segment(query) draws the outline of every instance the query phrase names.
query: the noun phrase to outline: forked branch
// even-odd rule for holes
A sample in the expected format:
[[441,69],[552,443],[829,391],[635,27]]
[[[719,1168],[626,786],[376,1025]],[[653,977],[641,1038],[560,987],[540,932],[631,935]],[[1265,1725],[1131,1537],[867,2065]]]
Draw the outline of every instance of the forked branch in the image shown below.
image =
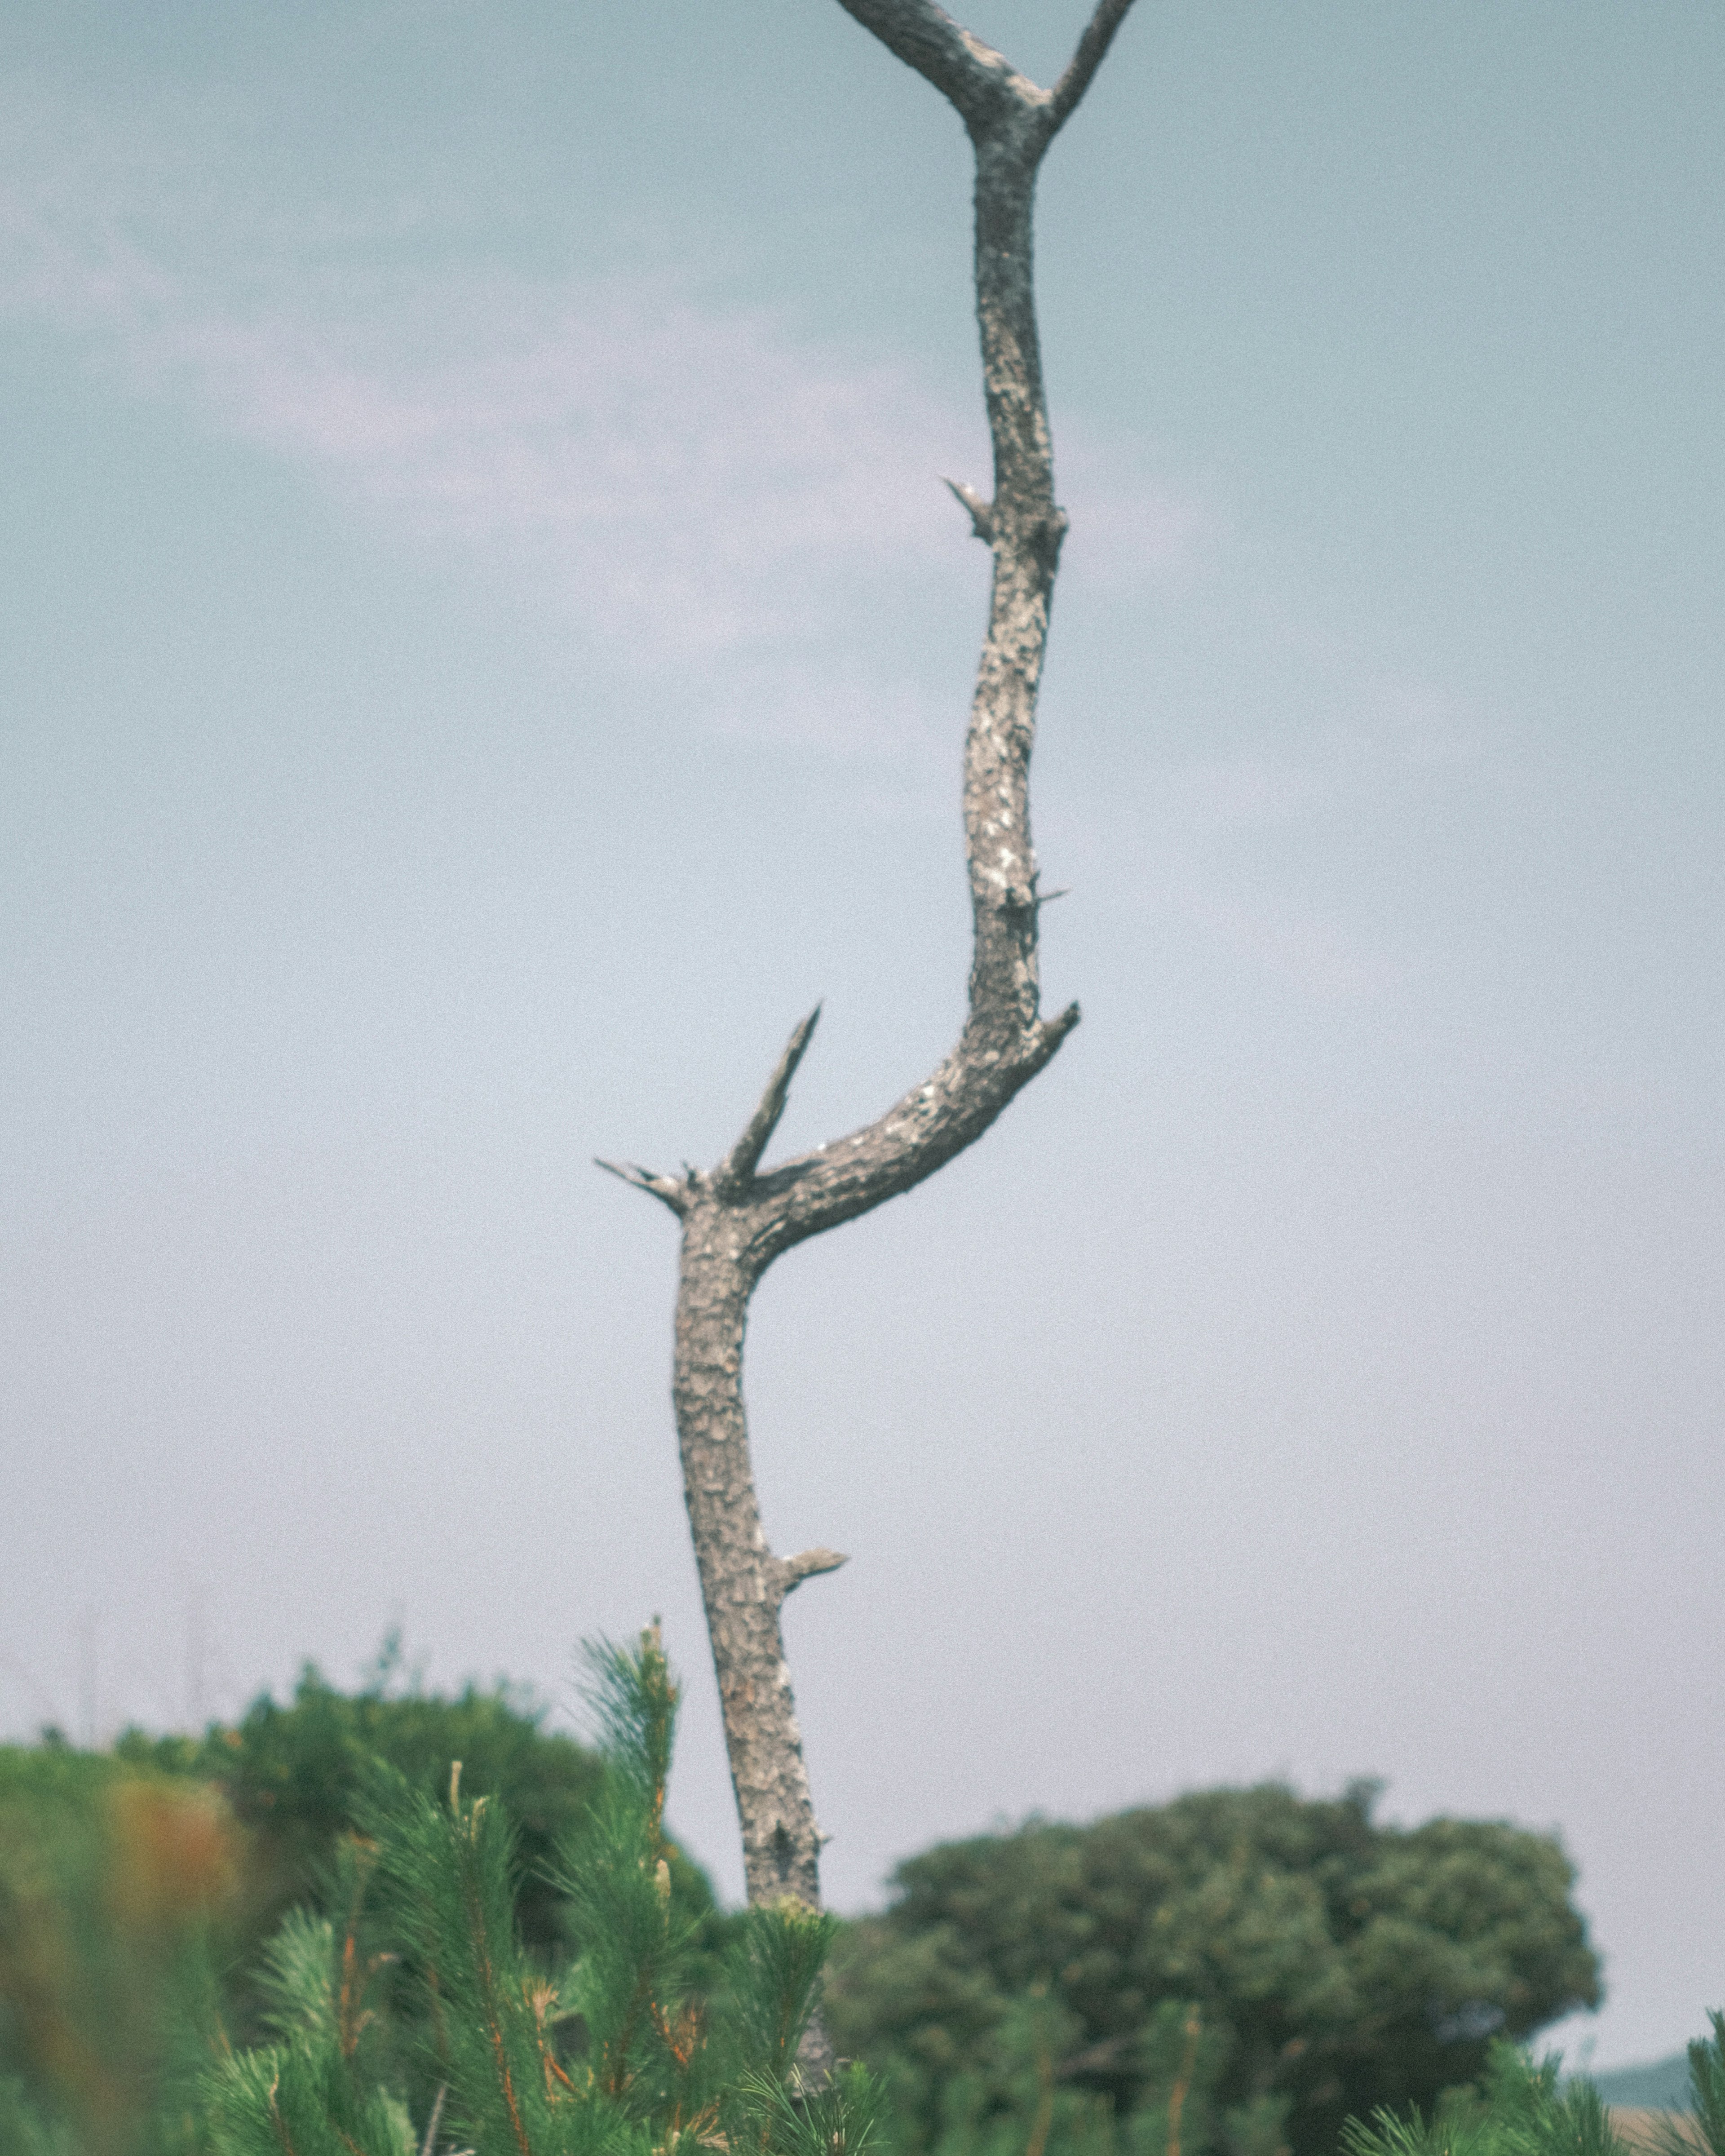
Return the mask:
[[963,28],[931,0],[840,0],[846,10],[900,59],[921,74],[952,102],[973,135],[997,121],[1009,109],[1040,95],[1035,85],[1014,69],[1001,54]]
[[1004,56],[960,25],[932,0],[840,0],[840,4],[901,59],[939,89],[959,112],[973,136],[997,126],[1014,110],[1038,116],[1043,122],[1045,146],[1079,104],[1133,0],[1099,0],[1070,62],[1051,92],[1010,66]]
[[[1055,1053],[1080,1018],[1075,1004],[1050,1019],[1041,1016],[1038,960],[1039,873],[1030,834],[1029,772],[1051,597],[1066,518],[1056,502],[1032,285],[1032,202],[1040,157],[1086,91],[1132,0],[1100,0],[1056,88],[1043,90],[928,0],[841,0],[849,13],[943,92],[962,116],[976,151],[975,277],[983,384],[994,461],[993,497],[947,481],[992,556],[991,605],[965,739],[963,811],[973,925],[967,1013],[957,1041],[934,1072],[873,1122],[843,1138],[763,1170],[762,1165],[819,1015],[814,1012],[793,1031],[744,1132],[714,1168],[673,1178],[629,1164],[599,1163],[668,1206],[682,1221],[674,1386],[684,1483],[719,1683],[752,1902],[791,1895],[818,1907],[819,1845],[785,1662],[779,1615],[786,1594],[845,1560],[824,1548],[778,1558],[763,1534],[750,1463],[741,1378],[749,1298],[767,1267],[788,1248],[913,1188],[979,1137]],[[831,2054],[813,2025],[802,2065],[818,2081]]]

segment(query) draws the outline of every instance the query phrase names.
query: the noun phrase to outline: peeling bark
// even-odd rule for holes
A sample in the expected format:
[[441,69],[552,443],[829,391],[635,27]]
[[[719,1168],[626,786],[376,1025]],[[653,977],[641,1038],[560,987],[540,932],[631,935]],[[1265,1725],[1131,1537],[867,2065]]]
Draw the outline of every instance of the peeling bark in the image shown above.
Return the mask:
[[[820,1847],[781,1635],[783,1600],[804,1579],[846,1561],[826,1548],[776,1558],[762,1532],[748,1450],[741,1372],[749,1296],[770,1263],[791,1247],[914,1187],[978,1137],[1057,1050],[1080,1017],[1076,1003],[1050,1020],[1040,1016],[1038,874],[1029,827],[1029,771],[1051,595],[1067,518],[1056,504],[1033,296],[1032,227],[1035,176],[1049,144],[1079,101],[1132,0],[1100,0],[1065,74],[1051,91],[1033,83],[927,0],[840,0],[850,13],[949,98],[975,146],[975,280],[984,390],[995,462],[993,500],[947,481],[993,556],[992,603],[966,737],[963,804],[974,929],[968,1016],[957,1043],[930,1077],[867,1127],[763,1173],[760,1165],[819,1016],[817,1009],[796,1027],[747,1130],[715,1168],[673,1177],[608,1162],[598,1163],[661,1200],[683,1224],[673,1389],[687,1503],[719,1686],[752,1903],[790,1896],[819,1907]],[[817,2025],[803,2046],[803,2070],[819,2078],[830,2068],[830,2048]]]

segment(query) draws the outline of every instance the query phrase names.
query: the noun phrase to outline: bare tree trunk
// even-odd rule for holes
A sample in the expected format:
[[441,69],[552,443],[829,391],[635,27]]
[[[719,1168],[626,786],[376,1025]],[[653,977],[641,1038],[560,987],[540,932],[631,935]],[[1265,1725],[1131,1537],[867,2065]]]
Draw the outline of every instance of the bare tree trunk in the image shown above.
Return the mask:
[[[763,1536],[749,1458],[741,1374],[748,1300],[767,1267],[785,1250],[915,1186],[979,1137],[1055,1052],[1080,1018],[1076,1003],[1050,1020],[1040,1017],[1037,876],[1029,825],[1029,769],[1052,590],[1066,518],[1056,505],[1031,280],[1034,177],[1048,145],[1079,101],[1132,0],[1100,0],[1067,71],[1052,92],[1031,83],[927,0],[840,0],[849,13],[943,92],[962,116],[977,152],[975,288],[995,475],[993,501],[949,481],[993,557],[992,603],[966,740],[963,809],[974,927],[968,1018],[957,1045],[929,1078],[865,1128],[762,1173],[759,1168],[819,1014],[812,1013],[793,1032],[747,1129],[716,1168],[671,1178],[633,1166],[599,1163],[663,1201],[683,1223],[673,1383],[685,1493],[718,1680],[752,1903],[790,1896],[818,1907],[819,1846],[780,1626],[783,1598],[804,1579],[845,1561],[826,1548],[779,1559]],[[831,2051],[817,2030],[804,2051],[804,2069],[824,2073]]]

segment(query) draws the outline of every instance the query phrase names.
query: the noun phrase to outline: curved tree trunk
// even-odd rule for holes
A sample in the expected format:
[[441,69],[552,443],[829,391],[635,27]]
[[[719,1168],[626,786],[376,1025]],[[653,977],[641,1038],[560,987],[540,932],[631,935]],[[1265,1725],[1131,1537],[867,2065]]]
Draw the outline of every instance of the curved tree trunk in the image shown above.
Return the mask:
[[[993,501],[949,480],[993,556],[992,603],[966,738],[963,809],[974,929],[968,1014],[958,1042],[933,1074],[870,1126],[762,1173],[759,1168],[819,1014],[811,1014],[793,1032],[747,1129],[716,1167],[675,1178],[601,1162],[668,1206],[683,1223],[673,1383],[685,1489],[720,1691],[752,1903],[790,1896],[818,1907],[819,1845],[779,1621],[784,1597],[804,1579],[845,1561],[826,1548],[778,1558],[762,1533],[748,1451],[741,1374],[748,1300],[766,1268],[787,1249],[916,1185],[981,1135],[1078,1024],[1076,1004],[1050,1020],[1040,1017],[1037,875],[1029,822],[1029,770],[1051,594],[1066,517],[1056,505],[1031,280],[1034,177],[1047,146],[1081,96],[1132,0],[1101,0],[1055,90],[1038,87],[927,0],[840,0],[846,10],[945,94],[963,117],[977,152],[975,288],[995,475]],[[804,2069],[819,2076],[830,2066],[830,2050],[817,2025],[803,2050]]]

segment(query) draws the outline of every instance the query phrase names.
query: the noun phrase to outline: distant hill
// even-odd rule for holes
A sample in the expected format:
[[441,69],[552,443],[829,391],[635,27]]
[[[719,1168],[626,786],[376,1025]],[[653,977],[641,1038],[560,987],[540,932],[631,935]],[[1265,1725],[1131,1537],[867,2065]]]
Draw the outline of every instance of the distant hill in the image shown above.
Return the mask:
[[1588,2075],[1608,2107],[1644,2110],[1686,2109],[1690,2104],[1687,2053],[1680,2051],[1655,2062]]

